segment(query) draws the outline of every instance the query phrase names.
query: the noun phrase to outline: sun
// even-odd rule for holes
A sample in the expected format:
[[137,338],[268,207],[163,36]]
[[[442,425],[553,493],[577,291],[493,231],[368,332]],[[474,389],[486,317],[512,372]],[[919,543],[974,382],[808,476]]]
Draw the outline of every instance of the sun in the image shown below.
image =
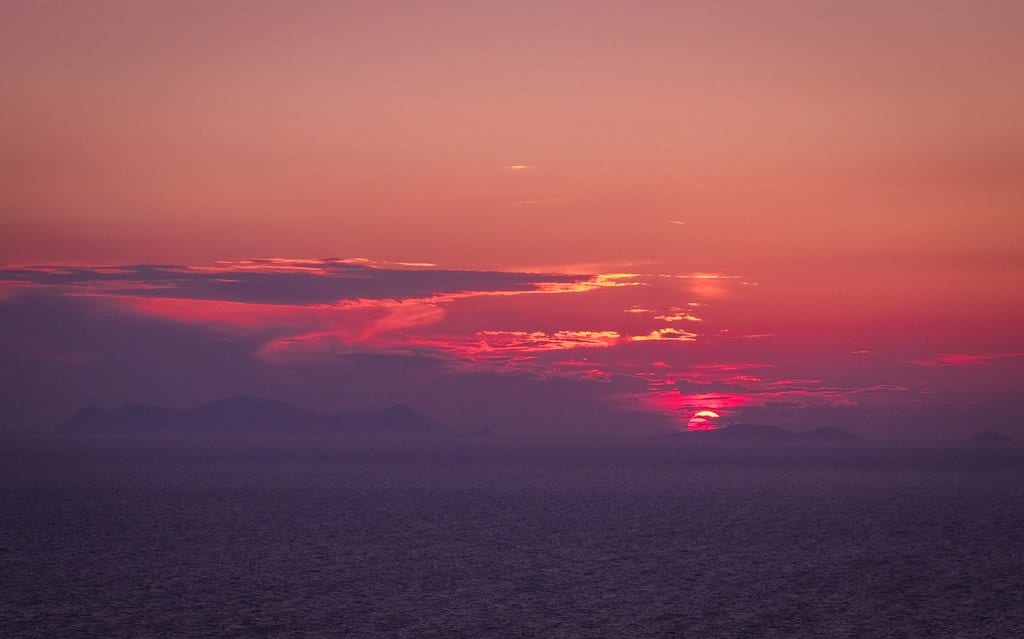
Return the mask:
[[719,413],[712,410],[703,409],[696,412],[692,415],[688,422],[688,430],[692,431],[703,430],[715,430],[717,426],[714,420],[720,417]]

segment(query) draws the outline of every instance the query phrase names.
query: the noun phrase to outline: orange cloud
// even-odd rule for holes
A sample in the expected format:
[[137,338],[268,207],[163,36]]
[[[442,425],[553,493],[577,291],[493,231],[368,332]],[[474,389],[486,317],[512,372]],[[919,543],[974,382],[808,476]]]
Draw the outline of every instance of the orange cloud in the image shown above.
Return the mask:
[[690,342],[695,341],[697,334],[669,327],[654,330],[646,335],[631,336],[630,340],[635,342],[648,341],[677,341]]
[[491,353],[501,351],[508,352],[533,353],[546,351],[582,348],[605,348],[617,344],[622,337],[615,331],[567,331],[553,333],[512,331],[481,331],[476,334],[481,340],[476,351]]

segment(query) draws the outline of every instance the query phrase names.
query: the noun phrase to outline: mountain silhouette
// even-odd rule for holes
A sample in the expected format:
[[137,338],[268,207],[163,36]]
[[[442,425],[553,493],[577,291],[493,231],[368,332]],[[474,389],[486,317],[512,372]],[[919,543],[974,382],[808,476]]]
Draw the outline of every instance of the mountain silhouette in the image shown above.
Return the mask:
[[693,431],[697,434],[707,437],[726,439],[763,440],[785,439],[794,437],[794,433],[775,426],[740,423],[706,431]]
[[130,403],[111,409],[86,406],[63,423],[63,428],[77,432],[126,431],[134,432],[237,433],[269,434],[308,433],[327,433],[369,436],[424,435],[441,434],[444,429],[430,418],[403,404],[398,404],[380,411],[364,410],[330,414],[309,411],[279,400],[242,397],[236,397],[216,401],[187,409],[178,409]]
[[847,441],[858,441],[863,440],[863,437],[835,427],[821,427],[794,433],[795,437],[803,439],[814,440]]

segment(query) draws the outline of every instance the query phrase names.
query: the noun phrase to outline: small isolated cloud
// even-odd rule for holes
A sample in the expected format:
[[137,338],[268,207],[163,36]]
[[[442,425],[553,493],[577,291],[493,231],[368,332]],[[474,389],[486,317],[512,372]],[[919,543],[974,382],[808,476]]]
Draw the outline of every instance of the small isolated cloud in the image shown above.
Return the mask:
[[704,280],[735,280],[740,279],[740,276],[715,273],[706,273],[696,272],[698,273],[682,274],[674,276],[679,279]]
[[655,319],[667,322],[685,321],[696,322],[701,322],[702,319],[694,315],[687,310],[681,307],[671,307],[662,310],[661,314],[655,316]]
[[666,328],[656,329],[645,335],[639,335],[631,337],[632,341],[640,342],[647,341],[683,341],[688,342],[696,340],[697,334],[674,328],[668,327]]
[[709,373],[728,373],[760,369],[770,368],[774,365],[766,362],[726,362],[722,363],[703,363],[694,365],[692,370]]
[[552,333],[512,331],[481,331],[476,334],[482,339],[481,350],[486,351],[509,349],[526,352],[532,352],[552,350],[562,350],[576,348],[603,348],[616,344],[621,337],[616,331],[566,331]]
[[562,198],[556,197],[546,197],[548,198],[526,199],[517,201],[517,205],[528,207],[549,207],[558,205],[562,203]]
[[648,314],[652,315],[654,319],[666,322],[686,321],[695,322],[702,322],[701,318],[697,317],[682,307],[664,307],[656,309],[649,308],[639,305],[635,305],[624,310],[624,312],[637,315]]

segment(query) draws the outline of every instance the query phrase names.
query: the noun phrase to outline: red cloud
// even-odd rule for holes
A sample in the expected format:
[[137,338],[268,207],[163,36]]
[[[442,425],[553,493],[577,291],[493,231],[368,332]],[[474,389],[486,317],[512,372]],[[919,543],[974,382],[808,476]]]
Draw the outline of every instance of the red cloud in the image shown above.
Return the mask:
[[1007,353],[973,354],[965,353],[943,353],[930,358],[918,360],[912,360],[908,363],[919,366],[932,367],[963,366],[968,366],[984,364],[996,360],[1002,359],[1024,357],[1024,352],[1009,352]]

